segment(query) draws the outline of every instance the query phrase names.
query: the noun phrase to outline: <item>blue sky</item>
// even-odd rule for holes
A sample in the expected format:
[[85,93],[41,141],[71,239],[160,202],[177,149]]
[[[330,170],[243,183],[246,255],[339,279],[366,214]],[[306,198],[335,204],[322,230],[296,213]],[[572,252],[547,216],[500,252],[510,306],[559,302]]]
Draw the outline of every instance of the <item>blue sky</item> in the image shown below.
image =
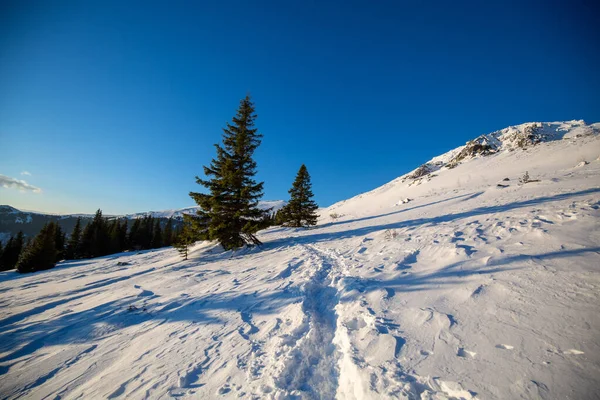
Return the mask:
[[214,155],[213,144],[220,141],[222,127],[233,117],[240,99],[250,92],[255,102],[258,115],[257,126],[265,139],[256,154],[260,179],[265,181],[265,199],[284,199],[301,163],[308,165],[317,202],[323,207],[379,186],[477,135],[524,122],[584,119],[589,122],[600,122],[599,30],[595,2],[449,2],[383,1],[372,2],[264,1],[248,2],[154,1],[4,1],[0,3],[0,177],[7,187],[0,187],[0,204],[51,212],[92,212],[99,207],[111,214],[185,207],[193,204],[187,192],[200,189],[194,179]]

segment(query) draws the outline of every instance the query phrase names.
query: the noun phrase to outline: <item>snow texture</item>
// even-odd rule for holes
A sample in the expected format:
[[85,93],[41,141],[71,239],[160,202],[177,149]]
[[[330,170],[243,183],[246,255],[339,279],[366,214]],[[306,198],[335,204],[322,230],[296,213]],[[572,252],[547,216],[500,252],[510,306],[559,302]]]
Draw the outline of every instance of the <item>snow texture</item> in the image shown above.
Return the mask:
[[[274,227],[259,233],[264,246],[226,252],[211,242],[197,243],[185,262],[170,248],[59,263],[56,269],[30,274],[0,272],[0,398],[107,399],[231,398],[266,399],[536,399],[594,399],[600,386],[600,138],[594,125],[570,122],[552,125],[542,132],[558,132],[560,138],[463,160],[455,168],[438,168],[435,178],[417,183],[401,179],[321,211],[320,226],[310,230]],[[504,138],[521,129],[515,126],[492,136]],[[460,153],[459,149],[435,161],[444,164]],[[526,170],[535,182],[518,183]],[[343,216],[333,221],[331,212]]]

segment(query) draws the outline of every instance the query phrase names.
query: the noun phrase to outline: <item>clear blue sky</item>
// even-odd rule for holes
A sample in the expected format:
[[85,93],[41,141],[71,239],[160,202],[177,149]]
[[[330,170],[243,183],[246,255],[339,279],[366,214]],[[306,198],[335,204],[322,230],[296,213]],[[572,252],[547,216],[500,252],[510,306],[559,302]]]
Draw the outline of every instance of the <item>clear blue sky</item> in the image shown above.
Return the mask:
[[589,122],[600,121],[600,39],[595,2],[540,2],[300,1],[161,1],[4,1],[0,1],[0,176],[8,184],[0,189],[0,203],[20,208],[56,212],[92,212],[99,207],[111,214],[185,207],[193,204],[187,192],[200,189],[193,179],[212,158],[223,127],[234,115],[240,99],[250,92],[258,112],[257,126],[265,139],[256,154],[260,180],[265,180],[265,199],[284,199],[300,165],[305,162],[311,174],[316,199],[322,207],[377,187],[475,136],[522,122],[584,119]]

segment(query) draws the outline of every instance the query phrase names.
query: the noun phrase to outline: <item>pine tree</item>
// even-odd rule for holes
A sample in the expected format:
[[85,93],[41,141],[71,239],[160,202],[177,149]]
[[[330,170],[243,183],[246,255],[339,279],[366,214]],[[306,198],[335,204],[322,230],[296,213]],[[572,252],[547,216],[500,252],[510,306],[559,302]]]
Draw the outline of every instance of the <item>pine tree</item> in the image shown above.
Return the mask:
[[160,224],[160,220],[158,217],[155,222],[152,234],[154,235],[152,237],[151,248],[159,248],[163,246],[163,235],[162,230]]
[[110,252],[110,239],[108,229],[108,225],[102,215],[102,211],[98,209],[92,221],[87,225],[83,231],[81,243],[81,249],[82,257],[89,258],[97,257],[109,254]]
[[246,244],[261,244],[254,234],[258,231],[264,212],[257,208],[258,202],[262,196],[263,182],[257,183],[254,179],[256,172],[256,163],[253,159],[254,152],[261,142],[261,136],[254,127],[255,116],[254,107],[249,95],[241,101],[236,115],[223,131],[223,145],[215,145],[217,153],[216,159],[212,160],[209,166],[204,166],[204,173],[208,179],[202,179],[196,176],[196,182],[208,189],[209,194],[190,192],[190,195],[200,207],[192,227],[201,234],[206,232],[211,240],[218,240],[226,250],[240,247]]
[[53,268],[56,262],[57,253],[55,240],[56,238],[56,224],[52,223],[47,223],[33,240],[30,246],[25,249],[20,256],[16,266],[18,272],[22,273],[33,272]]
[[109,254],[117,253],[121,251],[120,236],[121,233],[120,228],[120,222],[118,218],[112,220],[108,229],[109,239]]
[[124,217],[122,223],[119,224],[119,250],[117,251],[121,252],[125,251],[128,247],[127,237],[128,227],[128,220]]
[[3,252],[0,258],[0,271],[2,271],[14,269],[18,261],[20,255],[23,250],[24,246],[24,236],[21,230],[15,237],[11,236],[5,247]]
[[166,246],[171,246],[173,242],[172,240],[173,232],[173,220],[171,216],[167,221],[163,233],[163,245]]
[[130,249],[138,250],[141,249],[140,238],[141,224],[141,220],[142,219],[138,218],[133,221],[133,222],[132,226],[129,232],[129,238],[128,240]]
[[281,218],[285,221],[285,225],[293,227],[306,227],[316,225],[318,216],[315,212],[318,208],[317,204],[312,200],[313,195],[311,187],[310,175],[304,163],[300,168],[298,172],[292,187],[289,191],[291,197],[289,202],[283,209],[281,213]]
[[172,245],[177,249],[184,260],[188,260],[189,247],[196,242],[196,238],[195,234],[189,225],[186,225],[180,232]]
[[57,253],[56,255],[56,259],[55,261],[57,262],[63,259],[65,254],[65,248],[66,236],[62,229],[56,222],[54,227],[55,233],[55,245]]
[[65,253],[65,259],[77,259],[81,257],[81,219],[82,218],[78,217],[76,223],[68,241]]

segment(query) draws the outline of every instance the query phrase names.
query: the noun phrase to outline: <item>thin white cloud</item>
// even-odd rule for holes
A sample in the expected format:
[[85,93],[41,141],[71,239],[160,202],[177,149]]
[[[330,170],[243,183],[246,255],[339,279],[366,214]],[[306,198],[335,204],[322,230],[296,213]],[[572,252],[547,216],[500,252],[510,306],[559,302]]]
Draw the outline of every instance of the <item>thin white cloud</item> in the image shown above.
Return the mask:
[[42,190],[39,188],[29,184],[26,181],[13,178],[0,174],[0,186],[6,188],[10,188],[17,189],[23,191],[31,191],[34,193],[40,193]]
[[27,171],[23,171],[22,170],[21,175],[29,176],[33,175],[29,172]]

